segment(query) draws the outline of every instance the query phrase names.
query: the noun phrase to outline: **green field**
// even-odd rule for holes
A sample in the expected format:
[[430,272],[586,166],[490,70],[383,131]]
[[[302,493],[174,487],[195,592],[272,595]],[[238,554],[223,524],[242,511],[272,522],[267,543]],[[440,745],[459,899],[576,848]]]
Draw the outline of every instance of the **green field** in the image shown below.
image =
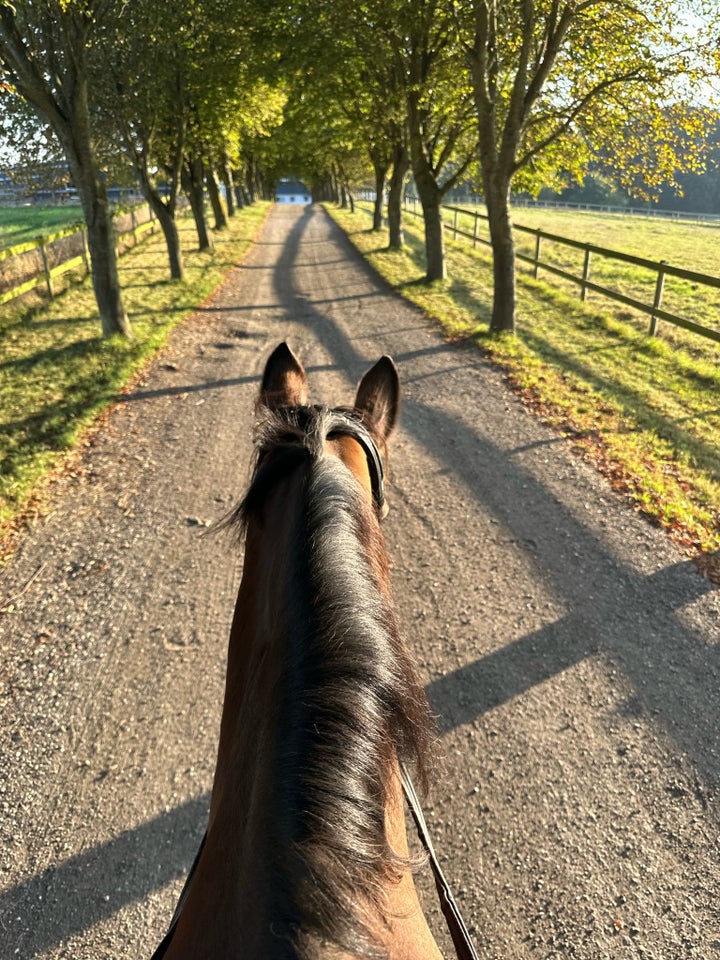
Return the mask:
[[268,203],[257,203],[232,217],[229,229],[215,234],[215,253],[197,251],[197,237],[191,216],[183,216],[178,223],[187,276],[184,282],[170,281],[165,243],[159,230],[121,257],[119,267],[125,307],[133,325],[134,339],[101,338],[97,308],[89,276],[49,303],[29,294],[0,308],[0,561],[10,545],[6,535],[40,503],[43,479],[73,445],[86,427],[116,398],[118,392],[166,341],[171,329],[189,315],[214,289],[250,245],[267,212]]
[[[697,224],[643,217],[535,208],[517,208],[512,211],[515,225],[546,232],[582,243],[589,243],[612,250],[720,278],[720,262],[716,251],[720,248],[720,224]],[[666,276],[661,307],[674,314],[720,333],[720,289],[705,286],[683,279]],[[610,289],[648,304],[653,304],[657,272],[593,254],[590,269],[590,279]],[[584,251],[543,238],[540,259],[579,277],[583,274]],[[588,290],[586,302],[634,324],[643,331],[649,330],[650,317],[646,314],[612,301],[598,293]],[[688,338],[680,328],[661,321],[657,332],[665,339],[694,351],[697,343],[695,336]],[[517,228],[515,235],[517,253],[534,257],[536,237]],[[541,270],[537,276],[574,296],[579,296],[579,285]],[[474,217],[459,215],[458,228],[470,233],[474,232]],[[518,260],[518,271],[529,275],[534,271],[532,265]],[[479,236],[489,238],[486,221],[482,221]],[[446,210],[445,221],[452,228],[454,214]]]
[[540,229],[581,242],[588,242],[652,260],[664,260],[675,266],[694,270],[720,277],[720,259],[717,254],[720,243],[720,222],[698,223],[643,216],[530,207],[513,207],[512,216],[514,223],[534,229]]
[[83,222],[83,215],[81,206],[43,206],[28,205],[13,207],[0,207],[0,250],[20,244]]
[[[421,220],[406,216],[406,249],[401,253],[387,251],[387,232],[373,233],[369,228],[369,207],[353,215],[343,211],[330,211],[370,262],[396,289],[441,323],[448,337],[476,339],[483,350],[506,371],[510,383],[524,401],[594,461],[618,490],[631,498],[639,510],[665,527],[688,554],[720,552],[720,344],[685,333],[671,341],[647,336],[647,325],[629,321],[620,305],[601,299],[584,305],[553,282],[534,281],[526,272],[519,271],[517,337],[491,337],[488,331],[492,300],[492,265],[488,248],[447,240],[449,279],[444,283],[424,284],[424,248]],[[704,228],[668,223],[661,226],[670,233],[678,225],[683,236],[694,229],[707,238]],[[577,236],[595,223],[595,217],[576,223]],[[675,242],[676,261],[681,245]]]

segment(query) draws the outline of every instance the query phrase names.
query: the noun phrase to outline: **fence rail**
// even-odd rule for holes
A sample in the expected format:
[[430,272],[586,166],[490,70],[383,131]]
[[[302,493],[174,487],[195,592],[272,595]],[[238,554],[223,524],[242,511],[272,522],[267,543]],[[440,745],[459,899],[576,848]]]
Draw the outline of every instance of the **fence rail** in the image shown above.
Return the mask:
[[[663,309],[662,302],[666,277],[673,277],[711,288],[720,289],[720,278],[672,266],[664,262],[654,261],[591,244],[573,240],[537,229],[514,224],[513,230],[535,237],[535,248],[532,256],[516,251],[516,258],[533,265],[533,275],[537,279],[540,268],[580,286],[581,300],[585,300],[589,290],[637,310],[650,316],[650,335],[656,335],[658,320],[662,320],[716,342],[720,343],[720,331],[701,324]],[[643,268],[655,274],[656,279],[652,305],[590,280],[592,255],[626,263]],[[472,241],[474,247],[479,243],[490,246],[490,240],[480,235],[479,226],[480,221],[488,222],[487,214],[464,208],[444,205],[442,210],[453,214],[452,224],[445,222],[445,227],[456,238],[460,236]],[[541,259],[543,241],[558,243],[584,252],[583,272],[580,276]],[[474,218],[473,232],[461,228],[459,222],[460,216]],[[420,215],[416,198],[406,198],[406,205],[416,215]]]
[[[30,278],[0,293],[0,306],[38,287],[45,285],[51,298],[55,297],[54,279],[71,270],[83,266],[87,274],[91,270],[87,239],[87,230],[85,226],[72,226],[43,237],[0,250],[0,264],[13,258],[39,251],[42,263],[42,270]],[[130,217],[131,228],[117,233],[116,238],[117,243],[132,237],[136,244],[142,234],[149,230],[154,233],[158,221],[150,207],[146,208],[149,219],[140,223],[134,206],[124,217]],[[49,253],[50,246],[59,241],[79,236],[82,243],[82,253],[64,258],[53,267]]]
[[512,198],[511,204],[514,208],[551,209],[605,213],[620,217],[641,217],[659,219],[665,219],[699,223],[716,223],[720,221],[720,214],[679,211],[650,207],[626,207],[597,203],[539,200],[533,200],[517,197]]

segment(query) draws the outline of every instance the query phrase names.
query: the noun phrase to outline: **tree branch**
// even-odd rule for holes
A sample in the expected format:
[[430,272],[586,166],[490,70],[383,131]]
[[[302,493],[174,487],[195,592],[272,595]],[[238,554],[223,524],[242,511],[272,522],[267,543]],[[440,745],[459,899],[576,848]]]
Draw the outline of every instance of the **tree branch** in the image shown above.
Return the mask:
[[517,172],[536,156],[560,138],[570,127],[586,108],[590,102],[602,93],[614,86],[642,78],[642,70],[639,68],[631,72],[606,79],[598,84],[590,91],[573,107],[559,126],[514,163],[513,172]]

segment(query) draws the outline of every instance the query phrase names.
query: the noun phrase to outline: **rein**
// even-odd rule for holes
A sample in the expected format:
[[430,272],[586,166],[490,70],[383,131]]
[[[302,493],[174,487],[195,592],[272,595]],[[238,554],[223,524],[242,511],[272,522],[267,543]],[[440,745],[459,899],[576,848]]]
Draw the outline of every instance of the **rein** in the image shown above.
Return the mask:
[[479,960],[466,925],[463,919],[448,883],[442,871],[430,837],[429,830],[417,795],[409,775],[404,765],[401,765],[401,777],[404,796],[416,825],[418,836],[426,852],[433,874],[441,908],[454,945],[458,960]]

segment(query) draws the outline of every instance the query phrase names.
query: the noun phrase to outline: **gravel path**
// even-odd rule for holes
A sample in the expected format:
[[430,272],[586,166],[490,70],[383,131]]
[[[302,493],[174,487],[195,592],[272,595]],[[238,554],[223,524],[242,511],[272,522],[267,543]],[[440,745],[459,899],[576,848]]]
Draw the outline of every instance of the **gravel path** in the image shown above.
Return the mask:
[[[0,802],[0,958],[139,958],[149,956],[165,928],[204,826],[216,747],[227,637],[241,561],[225,538],[203,534],[242,492],[248,477],[252,407],[265,357],[285,337],[305,362],[318,401],[347,402],[359,375],[384,352],[395,356],[404,386],[404,415],[393,453],[386,529],[400,614],[438,714],[446,758],[428,813],[439,851],[483,958],[643,958],[720,960],[720,669],[720,594],[677,554],[664,535],[640,520],[564,442],[526,412],[473,347],[446,344],[426,320],[378,281],[321,209],[275,206],[250,254],[125,396],[85,450],[79,468],[56,483],[51,513],[27,534],[0,586]],[[430,894],[427,913],[448,958],[453,955]]]

